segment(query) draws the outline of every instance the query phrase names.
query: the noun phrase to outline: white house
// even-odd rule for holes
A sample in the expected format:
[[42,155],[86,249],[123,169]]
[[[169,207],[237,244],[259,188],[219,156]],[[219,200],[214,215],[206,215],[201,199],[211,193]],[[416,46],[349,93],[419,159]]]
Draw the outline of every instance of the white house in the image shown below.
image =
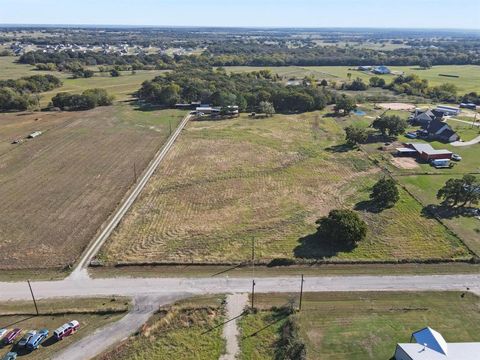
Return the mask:
[[440,333],[428,327],[412,334],[410,343],[398,343],[394,355],[395,360],[476,360],[480,359],[480,343],[447,343]]

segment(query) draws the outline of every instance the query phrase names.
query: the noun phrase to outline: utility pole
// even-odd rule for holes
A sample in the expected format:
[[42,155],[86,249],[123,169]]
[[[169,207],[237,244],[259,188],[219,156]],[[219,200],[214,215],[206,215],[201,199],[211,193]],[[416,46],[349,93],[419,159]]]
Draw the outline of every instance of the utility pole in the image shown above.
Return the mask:
[[255,275],[255,237],[252,237],[252,276],[254,279]]
[[301,286],[300,291],[299,308],[299,312],[301,311],[302,307],[303,291],[304,280],[304,276],[305,275],[301,274]]
[[31,294],[34,304],[36,311],[37,317],[39,314],[39,313],[36,301],[34,295],[31,285],[29,280],[27,280],[27,281]]
[[255,280],[252,280],[252,291],[251,304],[251,308],[254,309],[254,304],[255,288],[255,284],[256,286]]
[[255,237],[252,237],[252,291],[251,308],[254,309],[254,305],[255,287],[255,263]]

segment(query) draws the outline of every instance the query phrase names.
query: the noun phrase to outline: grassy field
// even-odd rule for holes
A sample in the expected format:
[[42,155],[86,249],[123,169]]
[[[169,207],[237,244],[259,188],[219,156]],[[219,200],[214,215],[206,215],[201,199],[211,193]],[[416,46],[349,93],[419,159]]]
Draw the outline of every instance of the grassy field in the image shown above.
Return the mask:
[[[0,114],[0,125],[3,131],[0,137],[0,196],[2,200],[0,207],[0,269],[35,268],[52,268],[63,267],[74,262],[135,181],[134,167],[138,177],[169,135],[170,123],[173,129],[182,118],[183,113],[175,110],[159,111],[138,111],[129,105],[119,104],[85,112],[33,113]],[[35,130],[44,130],[42,136],[26,141],[25,136]],[[22,144],[10,145],[12,139],[23,138]]]
[[110,351],[96,358],[96,360],[132,360],[154,360],[187,359],[203,360],[218,359],[225,351],[225,342],[222,336],[222,323],[224,319],[223,297],[216,297],[210,296],[183,301],[172,306],[161,310],[151,318],[138,334],[131,337]]
[[[388,67],[395,72],[403,72],[407,74],[416,74],[429,81],[430,85],[438,85],[444,83],[450,83],[456,85],[460,93],[466,93],[474,91],[480,92],[480,66],[472,65],[446,65],[444,66],[435,66],[431,69],[423,70],[417,67],[413,66],[395,67],[397,66]],[[373,74],[356,71],[355,67],[341,66],[314,66],[310,67],[291,66],[287,67],[268,67],[268,68],[286,79],[295,78],[300,79],[307,75],[312,76],[318,79],[337,80],[348,80],[347,74],[352,73],[352,79],[359,77],[367,81]],[[247,72],[262,69],[262,67],[226,67],[227,70],[234,72]],[[383,75],[387,83],[395,76],[392,75]],[[452,77],[440,76],[441,74],[446,75],[455,75],[459,77]]]
[[[478,310],[480,299],[472,294],[466,294],[463,298],[459,292],[391,293],[311,293],[305,294],[301,313],[290,315],[299,326],[300,339],[306,344],[307,360],[356,360],[374,359],[383,360],[390,359],[398,342],[409,342],[411,333],[424,327],[429,326],[440,332],[448,342],[464,342],[479,341],[480,325],[480,314]],[[287,320],[277,312],[272,310],[272,306],[283,306],[291,299],[297,299],[298,295],[257,294],[256,303],[261,310],[256,314],[247,315],[240,322],[242,333],[241,337],[242,359],[263,360],[274,359],[278,349],[276,345],[281,336],[282,325]]]
[[40,102],[42,106],[46,106],[50,102],[51,98],[59,92],[70,92],[79,93],[91,88],[102,88],[106,90],[118,100],[127,100],[132,98],[132,93],[138,90],[143,82],[150,79],[165,72],[160,70],[138,70],[134,75],[129,71],[123,71],[121,77],[112,77],[107,73],[96,73],[94,77],[85,79],[72,79],[70,73],[54,71],[39,71],[35,70],[34,66],[15,63],[18,59],[17,57],[0,57],[0,80],[9,79],[17,79],[21,77],[43,74],[49,74],[59,77],[63,82],[63,86],[48,92],[42,93],[40,97]]
[[321,112],[296,116],[278,116],[262,120],[254,120],[243,117],[235,120],[211,122],[193,122],[188,126],[142,194],[101,252],[100,257],[109,264],[116,263],[174,262],[185,263],[235,263],[250,260],[252,238],[255,239],[256,257],[261,262],[267,262],[275,258],[329,259],[336,260],[384,260],[436,258],[445,259],[467,257],[468,253],[460,241],[436,221],[421,216],[422,206],[405,192],[401,192],[401,200],[395,207],[378,214],[362,211],[361,215],[368,223],[370,230],[366,240],[352,251],[341,251],[317,243],[315,221],[334,208],[352,207],[367,200],[370,188],[381,175],[380,169],[373,165],[361,151],[348,151],[339,144],[343,144],[343,126],[351,120],[330,118]]
[[[34,71],[35,67],[31,65],[25,64],[20,64],[16,63],[19,57],[8,56],[4,57],[0,57],[0,80],[13,79],[17,79],[21,77],[30,76],[37,74],[53,74],[53,72],[45,71]],[[58,73],[59,78],[62,73]]]
[[69,78],[63,79],[63,85],[62,87],[49,92],[42,93],[41,98],[41,105],[47,105],[51,98],[59,92],[65,92],[80,93],[87,89],[96,88],[101,88],[107,90],[109,94],[114,95],[116,100],[128,100],[133,97],[133,93],[139,89],[144,81],[153,79],[155,77],[165,72],[166,71],[146,70],[138,70],[134,75],[127,71],[122,73],[121,77],[112,77],[107,73],[96,73],[94,77],[83,79],[73,79]]
[[[426,206],[431,205],[439,205],[440,201],[436,197],[437,192],[446,182],[449,178],[459,178],[463,175],[412,175],[410,176],[398,176],[397,179],[402,184],[417,198]],[[451,216],[446,216],[442,217],[442,221],[451,229],[462,238],[464,242],[468,245],[470,249],[478,255],[480,254],[480,220],[474,217],[464,216],[452,214]]]
[[[51,301],[39,300],[38,305],[41,316],[34,316],[35,310],[31,302],[6,302],[0,303],[0,328],[6,328],[10,330],[14,328],[22,328],[22,334],[32,329],[48,328],[51,336],[54,330],[65,323],[74,319],[80,322],[80,330],[74,335],[67,338],[60,342],[55,341],[53,337],[48,338],[39,349],[28,354],[22,349],[16,349],[15,345],[0,347],[0,357],[13,350],[18,352],[22,359],[37,360],[50,358],[66,347],[97,329],[120,319],[129,308],[128,300],[121,298],[96,298],[94,299],[64,299]],[[20,340],[21,336],[16,339]]]

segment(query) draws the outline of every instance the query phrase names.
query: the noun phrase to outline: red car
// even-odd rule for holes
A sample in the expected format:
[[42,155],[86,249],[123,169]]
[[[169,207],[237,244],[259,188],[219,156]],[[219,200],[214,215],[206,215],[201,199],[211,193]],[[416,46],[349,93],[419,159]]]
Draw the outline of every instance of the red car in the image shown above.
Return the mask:
[[21,329],[15,328],[8,333],[3,340],[4,344],[9,345],[7,344],[12,344],[17,336],[21,333]]

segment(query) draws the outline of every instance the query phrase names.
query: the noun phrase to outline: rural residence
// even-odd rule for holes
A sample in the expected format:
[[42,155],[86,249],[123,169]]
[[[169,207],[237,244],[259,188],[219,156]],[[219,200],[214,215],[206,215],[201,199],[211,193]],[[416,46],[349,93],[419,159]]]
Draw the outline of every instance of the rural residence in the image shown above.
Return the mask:
[[459,136],[448,124],[437,119],[432,121],[424,128],[428,134],[428,139],[436,140],[449,143],[454,142],[460,140]]
[[440,333],[428,327],[427,327],[412,334],[410,343],[399,343],[396,348],[394,358],[396,360],[478,360],[480,355],[480,343],[447,343]]

